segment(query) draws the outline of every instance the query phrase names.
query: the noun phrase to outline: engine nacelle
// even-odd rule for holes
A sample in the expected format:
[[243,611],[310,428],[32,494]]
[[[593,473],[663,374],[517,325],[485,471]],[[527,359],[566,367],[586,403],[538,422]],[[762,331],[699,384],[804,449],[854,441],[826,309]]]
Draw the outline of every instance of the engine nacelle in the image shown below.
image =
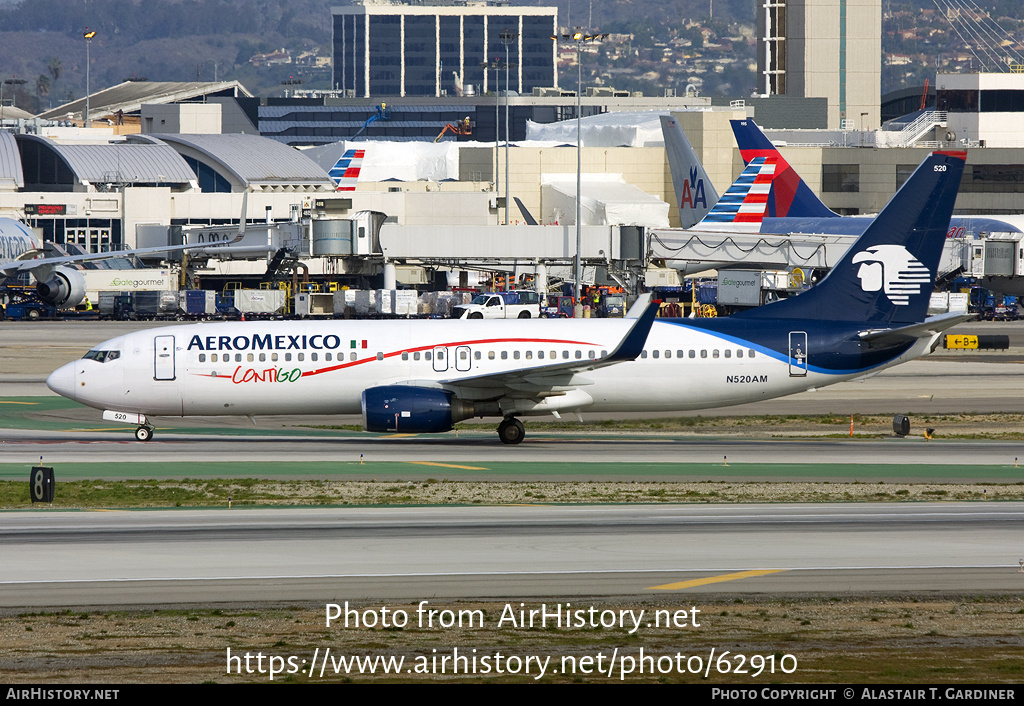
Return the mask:
[[456,422],[473,416],[471,403],[463,403],[451,392],[440,389],[400,385],[392,385],[365,389],[362,394],[362,413],[364,430],[375,432],[434,433],[450,431]]
[[74,307],[84,299],[86,292],[86,286],[84,278],[77,269],[66,267],[56,267],[45,281],[41,279],[37,281],[36,290],[37,295],[47,303],[59,308]]

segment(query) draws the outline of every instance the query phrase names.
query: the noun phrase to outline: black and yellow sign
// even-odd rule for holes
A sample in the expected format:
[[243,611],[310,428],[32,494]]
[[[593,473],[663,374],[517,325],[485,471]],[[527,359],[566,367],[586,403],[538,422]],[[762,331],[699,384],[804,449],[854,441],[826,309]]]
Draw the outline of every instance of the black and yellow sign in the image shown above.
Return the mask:
[[950,334],[946,336],[945,345],[946,349],[978,349],[978,335],[963,335],[959,334],[955,335]]

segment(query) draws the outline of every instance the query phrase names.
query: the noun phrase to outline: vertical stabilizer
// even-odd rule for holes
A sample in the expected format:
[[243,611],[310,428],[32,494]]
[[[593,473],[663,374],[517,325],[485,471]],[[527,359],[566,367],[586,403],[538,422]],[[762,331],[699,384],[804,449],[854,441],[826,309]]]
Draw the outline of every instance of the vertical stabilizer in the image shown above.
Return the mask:
[[661,121],[664,139],[682,228],[690,228],[702,220],[720,198],[677,120],[670,116],[661,116]]
[[966,158],[966,152],[939,151],[928,156],[822,281],[811,289],[797,296],[737,315],[746,318],[790,318],[863,322],[891,326],[924,322]]
[[329,172],[330,176],[335,183],[337,191],[355,191],[361,168],[361,163],[365,155],[365,150],[348,149]]
[[778,167],[774,176],[772,192],[768,200],[767,217],[808,217],[812,218],[835,217],[840,216],[832,211],[818,198],[753,121],[754,120],[730,120],[743,162],[748,165],[753,159],[764,157],[774,157],[777,161]]
[[760,157],[751,161],[732,185],[699,224],[700,229],[738,232],[759,232],[766,210],[766,206],[777,165],[774,157]]

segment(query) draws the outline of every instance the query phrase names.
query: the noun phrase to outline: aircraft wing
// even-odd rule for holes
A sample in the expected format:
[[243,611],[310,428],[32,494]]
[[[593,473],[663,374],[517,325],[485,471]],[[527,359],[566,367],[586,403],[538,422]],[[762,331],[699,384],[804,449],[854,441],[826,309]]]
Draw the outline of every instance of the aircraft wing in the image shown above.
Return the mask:
[[0,262],[0,273],[6,276],[10,276],[19,272],[29,272],[39,270],[46,271],[63,264],[70,264],[131,256],[189,250],[223,247],[236,243],[244,237],[240,232],[234,239],[217,244],[195,244],[172,246],[159,246],[130,250],[124,250],[98,253],[30,259],[23,259]]
[[[531,397],[540,397],[561,394],[580,386],[592,384],[589,380],[579,377],[580,373],[633,360],[639,356],[643,349],[658,310],[657,304],[650,304],[641,316],[636,319],[614,350],[607,355],[596,359],[573,360],[469,377],[455,377],[432,384],[466,393],[477,398],[510,394]],[[407,384],[421,384],[418,380]]]
[[871,342],[898,343],[902,341],[907,342],[936,335],[955,325],[974,318],[974,314],[949,313],[930,317],[923,322],[900,327],[895,329],[890,329],[867,331],[860,334],[861,340]]

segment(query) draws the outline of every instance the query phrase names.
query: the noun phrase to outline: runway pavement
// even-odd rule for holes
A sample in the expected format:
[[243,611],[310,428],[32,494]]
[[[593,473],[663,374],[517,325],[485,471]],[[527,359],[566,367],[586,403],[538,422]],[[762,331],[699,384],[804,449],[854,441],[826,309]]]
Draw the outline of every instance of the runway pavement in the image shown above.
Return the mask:
[[[695,473],[710,479],[818,480],[822,481],[882,479],[889,481],[943,482],[1024,481],[1024,468],[1013,465],[1024,457],[1024,441],[925,440],[920,437],[877,439],[804,439],[689,438],[679,435],[636,435],[536,434],[517,446],[501,445],[491,433],[429,435],[395,438],[358,433],[335,436],[248,436],[163,434],[153,441],[141,444],[124,432],[73,432],[0,429],[0,446],[5,464],[23,464],[25,472],[40,459],[59,468],[76,463],[73,477],[126,477],[120,469],[129,466],[131,477],[199,477],[214,474],[218,463],[248,464],[242,474],[249,477],[370,478],[380,477],[533,480],[585,479],[622,480],[693,478]],[[8,471],[7,476],[21,478],[21,471]],[[88,463],[92,470],[79,470]]]
[[0,586],[1,606],[99,605],[304,600],[412,600],[440,598],[574,596],[651,596],[669,593],[804,593],[1019,592],[1024,582],[1018,566],[1024,503],[910,504],[553,507],[255,510],[213,511],[36,512],[0,514],[0,542],[4,547],[4,570]]

